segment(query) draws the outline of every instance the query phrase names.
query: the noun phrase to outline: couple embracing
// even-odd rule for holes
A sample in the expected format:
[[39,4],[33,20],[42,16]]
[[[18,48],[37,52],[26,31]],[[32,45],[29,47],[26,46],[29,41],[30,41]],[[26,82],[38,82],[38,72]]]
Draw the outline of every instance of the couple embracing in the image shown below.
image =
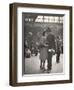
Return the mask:
[[52,33],[50,28],[47,28],[46,31],[43,32],[40,42],[40,69],[45,70],[45,62],[47,59],[47,71],[50,72],[52,68],[52,56],[54,51],[55,53],[55,38],[53,34]]

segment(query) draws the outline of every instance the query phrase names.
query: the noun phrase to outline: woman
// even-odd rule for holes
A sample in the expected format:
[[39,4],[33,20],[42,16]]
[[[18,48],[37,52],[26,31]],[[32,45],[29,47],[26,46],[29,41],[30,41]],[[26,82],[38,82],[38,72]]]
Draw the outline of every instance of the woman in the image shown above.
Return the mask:
[[45,70],[45,62],[48,56],[48,52],[46,51],[48,50],[47,47],[48,49],[47,40],[46,42],[47,35],[46,31],[44,31],[41,38],[40,43],[40,68],[44,70]]

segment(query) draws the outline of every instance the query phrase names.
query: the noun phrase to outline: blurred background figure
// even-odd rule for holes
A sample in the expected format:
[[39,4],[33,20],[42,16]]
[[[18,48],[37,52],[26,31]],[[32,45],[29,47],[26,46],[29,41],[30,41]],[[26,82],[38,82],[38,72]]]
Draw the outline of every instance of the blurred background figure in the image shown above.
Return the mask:
[[56,62],[59,63],[60,62],[60,58],[61,48],[61,41],[59,36],[57,36],[56,41]]

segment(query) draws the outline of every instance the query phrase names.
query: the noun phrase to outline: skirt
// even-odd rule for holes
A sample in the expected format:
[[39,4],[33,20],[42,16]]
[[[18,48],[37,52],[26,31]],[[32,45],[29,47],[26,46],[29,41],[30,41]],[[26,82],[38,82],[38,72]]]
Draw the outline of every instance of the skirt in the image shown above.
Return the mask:
[[40,48],[40,60],[45,61],[47,59],[48,55],[48,48],[44,47]]

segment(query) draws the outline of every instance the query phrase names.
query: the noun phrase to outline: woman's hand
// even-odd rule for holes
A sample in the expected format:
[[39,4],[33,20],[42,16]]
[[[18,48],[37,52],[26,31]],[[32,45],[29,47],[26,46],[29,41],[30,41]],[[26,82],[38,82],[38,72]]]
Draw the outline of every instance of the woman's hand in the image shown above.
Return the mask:
[[48,45],[46,44],[43,45],[46,47],[48,47]]

